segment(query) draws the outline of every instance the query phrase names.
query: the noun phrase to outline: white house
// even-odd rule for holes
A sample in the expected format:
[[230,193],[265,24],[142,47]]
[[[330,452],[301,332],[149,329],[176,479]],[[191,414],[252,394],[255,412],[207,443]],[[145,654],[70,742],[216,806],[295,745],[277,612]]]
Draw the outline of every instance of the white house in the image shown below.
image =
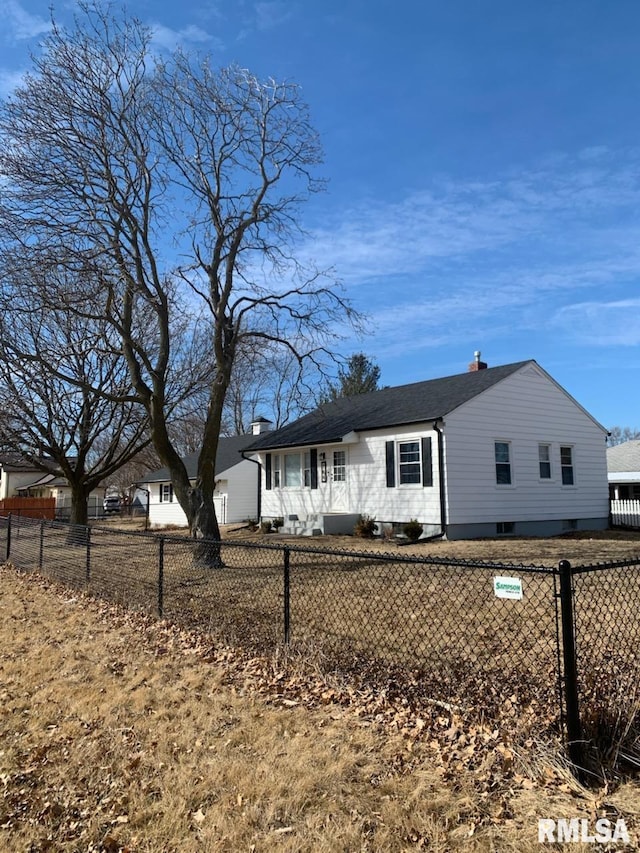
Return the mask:
[[[71,488],[67,480],[61,475],[52,459],[49,464],[58,473],[46,473],[18,454],[11,453],[0,456],[0,499],[17,496],[36,498],[56,498],[56,515],[63,518],[70,513],[71,501]],[[92,491],[88,497],[89,516],[101,515],[105,488],[101,486]]]
[[610,507],[612,524],[640,528],[640,440],[630,440],[621,444],[607,448],[607,460],[609,487],[611,502]]
[[336,400],[282,428],[258,437],[249,449],[262,464],[261,516],[265,518],[284,517],[284,530],[301,533],[351,532],[359,514],[372,516],[379,523],[399,526],[414,518],[424,524],[424,535],[443,535],[451,539],[504,535],[553,535],[564,531],[607,528],[609,514],[605,444],[607,431],[533,360],[488,369],[478,354],[466,373]]
[[[215,472],[216,482],[214,501],[218,522],[222,524],[240,522],[250,518],[257,519],[259,503],[259,466],[250,459],[243,458],[242,451],[252,443],[269,422],[261,419],[252,424],[253,434],[220,438],[216,458]],[[187,526],[187,519],[175,496],[167,467],[147,475],[143,485],[149,494],[149,524],[156,527],[170,525]],[[182,458],[192,482],[196,478],[198,453],[193,453]]]
[[607,448],[606,454],[607,458],[608,477],[611,498],[618,500],[640,500],[640,440],[630,440],[615,446]]
[[[18,454],[14,453],[10,453],[0,456],[0,499],[17,496],[21,487],[25,486],[44,476],[42,470],[36,467]],[[35,496],[49,497],[49,493]]]

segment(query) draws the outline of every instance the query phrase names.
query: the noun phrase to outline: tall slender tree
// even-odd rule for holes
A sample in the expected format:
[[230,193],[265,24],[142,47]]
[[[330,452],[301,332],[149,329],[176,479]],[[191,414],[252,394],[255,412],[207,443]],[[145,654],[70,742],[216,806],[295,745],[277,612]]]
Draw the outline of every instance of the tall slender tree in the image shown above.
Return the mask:
[[[246,70],[234,66],[218,70],[179,51],[159,62],[151,50],[151,31],[126,13],[118,16],[96,2],[80,5],[74,28],[66,30],[54,19],[33,71],[0,109],[0,177],[6,188],[2,201],[11,253],[33,253],[34,241],[44,270],[51,259],[91,281],[87,298],[94,303],[93,315],[106,320],[117,333],[135,397],[147,411],[152,441],[163,464],[169,468],[175,491],[195,537],[219,537],[213,502],[215,459],[227,394],[239,350],[268,345],[288,351],[299,364],[309,360],[321,369],[332,358],[335,329],[356,326],[359,319],[333,279],[303,261],[298,252],[301,204],[324,185],[315,176],[322,149],[297,85],[259,79]],[[198,365],[208,377],[207,399],[195,485],[191,484],[170,431],[173,330],[176,321],[195,312],[207,326],[210,359]],[[86,300],[64,304],[69,313],[83,313]],[[46,285],[52,305],[60,297]]]

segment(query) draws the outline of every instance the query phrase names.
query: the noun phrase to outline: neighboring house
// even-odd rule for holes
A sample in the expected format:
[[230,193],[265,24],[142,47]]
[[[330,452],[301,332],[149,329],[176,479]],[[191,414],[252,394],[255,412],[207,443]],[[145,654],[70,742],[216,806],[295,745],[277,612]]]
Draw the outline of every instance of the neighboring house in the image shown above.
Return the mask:
[[[218,522],[222,524],[239,522],[257,518],[259,502],[259,466],[252,460],[243,458],[241,452],[252,443],[269,422],[261,419],[252,424],[252,434],[220,438],[216,458],[215,472],[216,482],[214,501]],[[174,494],[168,469],[163,468],[148,475],[142,485],[149,493],[149,522],[151,526],[187,525],[187,519]],[[190,479],[193,483],[196,479],[198,454],[192,453],[183,458]]]
[[[56,517],[63,520],[68,520],[71,515],[71,487],[65,478],[54,474],[41,474],[39,479],[21,486],[18,490],[18,494],[33,498],[56,498]],[[87,499],[87,511],[90,519],[103,515],[103,504],[105,492],[105,486],[99,486],[89,492]]]
[[[35,467],[18,454],[14,453],[8,453],[0,456],[0,499],[18,496],[20,488],[46,476],[53,477],[54,475],[44,475],[41,469]],[[49,497],[48,493],[34,496]]]
[[632,440],[607,448],[606,453],[610,496],[612,500],[640,500],[640,440]]
[[257,438],[249,450],[262,465],[261,517],[284,517],[284,532],[311,533],[351,532],[360,513],[398,530],[413,517],[424,525],[424,535],[444,535],[452,539],[502,535],[551,535],[570,530],[607,528],[609,514],[605,444],[607,431],[533,360],[486,369],[478,354],[466,373],[335,400],[282,428]]
[[[44,474],[40,471],[40,476],[32,482],[24,484],[17,489],[17,494],[25,497],[56,498],[56,517],[63,520],[68,519],[71,513],[72,493],[71,487],[64,477],[53,474]],[[99,486],[90,492],[87,498],[88,517],[94,517],[103,516],[103,502],[105,494],[105,486]]]
[[[46,473],[21,457],[17,454],[6,454],[0,457],[0,499],[16,496],[38,498],[56,498],[56,515],[63,518],[70,515],[71,501],[71,488],[67,480],[58,473]],[[89,516],[102,515],[102,503],[105,491],[104,487],[98,487],[89,494],[88,501]],[[56,468],[55,463],[51,459],[51,466]]]

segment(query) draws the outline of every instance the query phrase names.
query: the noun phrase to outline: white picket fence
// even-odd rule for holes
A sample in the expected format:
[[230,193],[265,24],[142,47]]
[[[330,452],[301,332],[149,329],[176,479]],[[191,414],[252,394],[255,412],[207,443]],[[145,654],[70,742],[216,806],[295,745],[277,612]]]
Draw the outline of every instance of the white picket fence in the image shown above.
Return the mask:
[[614,525],[621,525],[640,528],[640,500],[611,500],[611,523]]

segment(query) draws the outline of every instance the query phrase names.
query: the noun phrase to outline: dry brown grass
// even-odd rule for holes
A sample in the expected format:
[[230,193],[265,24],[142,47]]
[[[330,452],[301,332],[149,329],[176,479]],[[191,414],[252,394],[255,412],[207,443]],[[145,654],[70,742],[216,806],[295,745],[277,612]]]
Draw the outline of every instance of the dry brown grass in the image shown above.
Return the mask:
[[[572,533],[554,537],[511,537],[454,541],[436,540],[410,545],[383,538],[365,539],[354,536],[331,536],[293,537],[280,534],[262,534],[249,530],[245,525],[231,524],[220,527],[223,540],[279,544],[365,551],[389,552],[406,555],[427,556],[443,559],[465,559],[554,566],[563,558],[577,565],[640,556],[640,531],[618,529],[614,530]],[[128,531],[143,530],[144,519],[122,519],[100,520],[97,526]],[[187,531],[172,528],[166,532],[173,536],[182,534],[187,535]],[[158,529],[152,533],[163,533]]]
[[[638,553],[640,534],[615,532],[548,539],[516,539],[426,543],[407,547],[390,542],[343,537],[288,538],[275,535],[261,536],[236,526],[224,530],[224,569],[209,570],[194,563],[190,541],[170,535],[164,545],[163,615],[183,625],[208,631],[227,642],[268,651],[276,649],[283,639],[283,543],[306,547],[309,551],[291,551],[291,648],[309,659],[309,649],[322,670],[363,668],[371,675],[371,663],[417,671],[411,693],[481,711],[484,717],[499,717],[504,701],[512,698],[520,713],[539,715],[541,732],[558,726],[557,667],[554,579],[548,574],[518,572],[524,579],[525,595],[520,602],[506,602],[493,596],[491,568],[462,568],[443,564],[446,560],[460,558],[554,565],[563,556],[578,564]],[[587,678],[580,687],[590,707],[583,707],[589,737],[594,737],[604,763],[611,764],[622,734],[624,751],[638,752],[638,724],[628,725],[638,715],[633,700],[639,672],[634,656],[628,656],[640,628],[640,584],[636,570],[622,582],[615,573],[579,576],[577,619],[581,674]],[[91,549],[68,546],[65,528],[46,530],[42,550],[44,572],[72,586],[114,602],[156,613],[158,605],[158,543],[153,537],[123,536],[102,526],[91,531]],[[21,568],[38,566],[39,527],[15,528],[11,551]],[[411,553],[444,562],[426,565],[401,563]],[[351,546],[344,555],[313,552],[330,544],[335,548]],[[375,558],[383,550],[398,558],[383,564]],[[386,675],[373,683],[385,684]]]
[[8,851],[163,851],[404,851],[537,851],[537,818],[623,814],[633,837],[637,839],[638,789],[628,783],[612,795],[584,791],[557,766],[549,747],[526,738],[510,744],[483,730],[441,713],[420,718],[415,711],[351,693],[347,702],[337,689],[286,668],[282,661],[251,658],[236,650],[212,646],[211,640],[96,602],[32,575],[25,577],[6,567],[0,570],[0,849]]
[[640,531],[612,530],[575,533],[554,537],[507,537],[496,539],[480,539],[453,541],[440,540],[426,541],[415,544],[400,544],[396,541],[379,538],[365,539],[354,536],[334,536],[290,537],[278,534],[260,535],[249,531],[241,527],[228,525],[222,531],[223,539],[244,540],[340,549],[378,551],[443,559],[481,560],[536,565],[556,566],[559,560],[567,559],[573,564],[587,564],[630,557],[640,557]]

